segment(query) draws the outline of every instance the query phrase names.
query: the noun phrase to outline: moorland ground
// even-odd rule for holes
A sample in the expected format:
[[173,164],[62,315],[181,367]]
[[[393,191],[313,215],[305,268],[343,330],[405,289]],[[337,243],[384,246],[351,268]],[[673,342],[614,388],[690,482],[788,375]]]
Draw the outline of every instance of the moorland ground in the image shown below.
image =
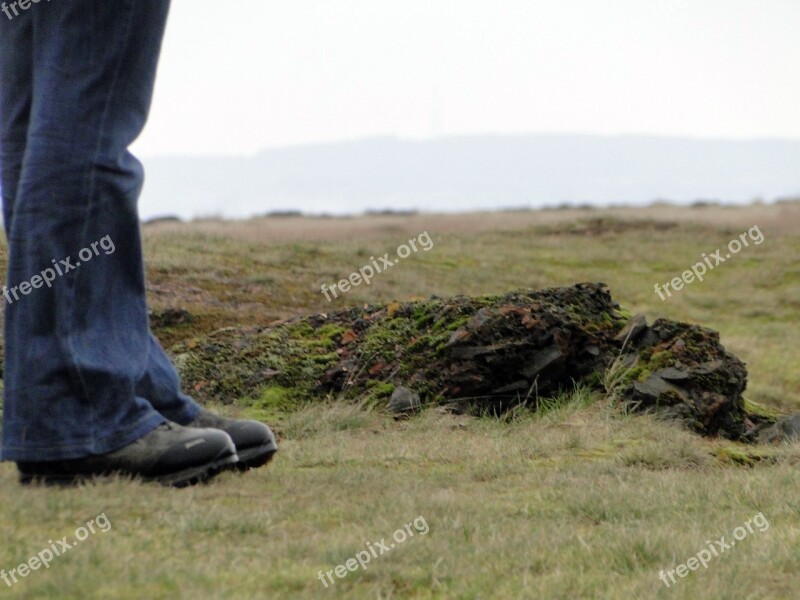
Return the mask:
[[[0,597],[39,598],[795,598],[800,564],[799,446],[791,444],[762,449],[692,435],[675,424],[630,414],[597,391],[579,388],[550,401],[538,415],[519,410],[503,419],[448,415],[432,409],[406,421],[396,421],[381,407],[342,403],[331,397],[300,407],[275,406],[257,392],[214,407],[222,413],[267,418],[280,436],[281,451],[270,467],[240,475],[226,473],[209,484],[179,491],[117,479],[65,490],[18,487],[14,465],[0,464],[0,568],[8,571],[102,513],[112,524],[9,587],[0,579]],[[158,223],[144,226],[149,301],[154,312],[184,308],[193,318],[156,331],[167,347],[228,326],[258,324],[357,304],[463,294],[487,294],[592,281],[607,282],[616,300],[633,312],[699,323],[720,331],[722,344],[748,364],[748,400],[778,411],[800,411],[800,370],[797,366],[800,307],[800,203],[765,206],[522,211],[458,215],[371,216],[352,218],[266,218],[235,222]],[[320,290],[426,230],[434,244],[329,303]],[[756,225],[765,237],[662,302],[654,289]],[[420,516],[430,527],[326,588],[318,577]],[[769,522],[668,588],[658,577],[734,531],[759,512]]]

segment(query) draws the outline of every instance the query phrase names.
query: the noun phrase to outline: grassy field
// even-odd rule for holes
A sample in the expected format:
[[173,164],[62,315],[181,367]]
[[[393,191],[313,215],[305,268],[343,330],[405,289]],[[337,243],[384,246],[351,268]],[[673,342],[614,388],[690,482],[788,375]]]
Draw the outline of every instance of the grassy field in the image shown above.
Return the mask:
[[[282,448],[270,467],[242,475],[226,474],[206,485],[178,491],[127,481],[107,481],[67,490],[18,487],[14,465],[0,464],[0,568],[8,571],[77,529],[102,513],[111,525],[9,587],[0,579],[0,597],[38,598],[795,598],[800,577],[800,497],[797,493],[800,445],[788,444],[758,451],[725,441],[701,439],[669,423],[627,414],[602,394],[581,388],[551,401],[541,414],[518,412],[502,420],[448,415],[432,409],[401,423],[384,412],[328,399],[292,410],[267,410],[252,397],[214,408],[233,415],[269,415]],[[720,331],[723,344],[748,364],[750,379],[746,398],[779,410],[800,411],[799,337],[800,307],[800,203],[774,206],[583,210],[338,219],[273,218],[239,222],[164,223],[145,226],[150,303],[156,313],[173,307],[190,311],[193,321],[158,330],[166,346],[227,326],[268,323],[296,315],[355,304],[458,294],[483,294],[595,281],[608,283],[616,300],[634,312],[701,323]],[[336,282],[426,230],[434,247],[413,254],[365,284],[329,303],[319,287]],[[653,290],[756,225],[765,241],[749,246],[664,302]],[[397,529],[416,534],[327,587],[317,577],[384,539],[387,547]],[[658,576],[698,556],[723,536],[730,544],[738,531],[737,543],[666,586]],[[761,526],[737,530],[759,513]],[[416,519],[428,530],[405,528]]]

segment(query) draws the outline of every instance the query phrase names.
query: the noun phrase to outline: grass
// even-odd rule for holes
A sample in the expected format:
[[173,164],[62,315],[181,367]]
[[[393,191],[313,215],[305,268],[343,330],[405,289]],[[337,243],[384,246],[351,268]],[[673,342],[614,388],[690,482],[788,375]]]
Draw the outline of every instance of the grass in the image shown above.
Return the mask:
[[[225,413],[269,418],[280,438],[281,450],[272,466],[242,475],[226,474],[207,485],[179,491],[119,479],[66,490],[18,487],[14,465],[0,464],[0,569],[9,570],[102,512],[113,524],[9,588],[0,580],[3,597],[135,598],[794,598],[800,537],[800,503],[797,499],[798,444],[756,448],[695,436],[672,424],[625,413],[612,398],[580,388],[555,398],[535,398],[539,413],[518,409],[501,418],[470,418],[429,411],[399,422],[368,401],[346,405],[333,398],[295,408],[278,389],[216,409]],[[796,257],[800,248],[800,209],[786,205],[753,209],[689,209],[614,211],[614,217],[650,220],[642,225],[612,222],[588,230],[574,227],[574,214],[522,213],[509,223],[506,215],[483,216],[479,225],[464,217],[408,217],[370,228],[361,219],[352,221],[358,240],[340,236],[341,222],[288,223],[280,243],[263,239],[273,222],[219,223],[146,228],[150,302],[154,309],[186,308],[194,320],[157,332],[169,344],[235,324],[257,324],[332,307],[318,290],[427,229],[435,244],[430,252],[416,254],[336,301],[340,305],[463,293],[498,293],[519,287],[541,287],[587,280],[607,282],[618,300],[633,312],[703,323],[720,331],[723,344],[747,362],[751,380],[746,396],[767,410],[800,410]],[[757,222],[766,239],[663,303],[652,290]],[[317,577],[422,515],[430,528],[325,589]],[[671,570],[760,512],[770,523],[668,589],[659,578],[659,570]],[[605,377],[610,388],[623,371],[619,365]]]

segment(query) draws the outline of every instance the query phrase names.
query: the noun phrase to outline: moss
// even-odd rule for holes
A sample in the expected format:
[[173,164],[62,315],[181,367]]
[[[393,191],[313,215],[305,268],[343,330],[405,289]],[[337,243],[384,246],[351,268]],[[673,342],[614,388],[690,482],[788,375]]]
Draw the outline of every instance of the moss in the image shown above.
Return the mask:
[[627,323],[634,315],[629,308],[623,306],[617,307],[617,314],[619,319]]
[[299,398],[303,397],[303,393],[294,388],[285,387],[277,384],[272,384],[262,389],[257,397],[244,401],[243,417],[270,422],[274,422],[283,418],[302,407],[302,403],[298,402]]
[[307,320],[301,320],[291,324],[287,324],[284,329],[287,335],[292,339],[316,338],[316,331]]
[[640,354],[637,366],[633,368],[628,381],[635,380],[641,382],[647,381],[654,372],[658,370],[673,365],[675,359],[674,354],[668,350],[652,352],[649,348]]
[[369,380],[366,385],[367,389],[374,395],[379,397],[383,397],[390,396],[394,392],[395,386],[393,383],[387,382],[382,382],[374,380]]
[[308,359],[316,363],[325,364],[332,363],[338,360],[338,356],[335,352],[331,352],[326,354],[320,355],[312,355]]
[[270,385],[262,389],[258,397],[254,400],[253,404],[262,408],[282,408],[286,409],[291,407],[294,397],[295,389],[285,387],[278,385]]
[[745,413],[770,420],[775,420],[781,416],[780,412],[753,401],[744,398],[744,407]]
[[346,328],[339,324],[335,323],[326,323],[315,330],[314,335],[318,338],[333,341],[341,337],[347,330]]
[[465,325],[470,321],[471,317],[466,315],[452,320],[444,318],[438,319],[432,324],[431,331],[437,333],[443,331],[452,332]]
[[750,446],[732,445],[720,446],[714,450],[713,455],[721,462],[725,464],[732,464],[742,466],[752,467],[757,463],[775,458],[775,453],[772,449]]
[[467,324],[470,320],[470,316],[464,316],[463,318],[457,319],[452,322],[446,327],[446,331],[452,332],[457,330]]
[[410,336],[409,328],[407,320],[400,318],[389,318],[382,323],[380,327],[371,327],[366,331],[357,351],[358,356],[365,361],[376,358],[386,361],[393,360],[395,355],[394,348],[398,346],[403,346]]
[[335,346],[330,339],[318,338],[314,329],[307,321],[303,320],[287,326],[261,332],[250,330],[245,333],[236,330],[222,329],[201,341],[193,340],[173,348],[176,363],[185,381],[191,382],[191,393],[203,399],[229,403],[241,398],[247,398],[267,384],[267,390],[275,385],[291,390],[294,403],[312,398],[314,386],[332,364],[337,362],[338,356],[333,350]]
[[395,385],[389,382],[373,380],[368,380],[362,393],[358,397],[359,402],[366,407],[373,408],[380,406],[385,406],[388,399],[395,389]]
[[421,303],[419,306],[415,307],[411,317],[415,328],[418,329],[422,329],[435,319],[431,306],[427,303]]

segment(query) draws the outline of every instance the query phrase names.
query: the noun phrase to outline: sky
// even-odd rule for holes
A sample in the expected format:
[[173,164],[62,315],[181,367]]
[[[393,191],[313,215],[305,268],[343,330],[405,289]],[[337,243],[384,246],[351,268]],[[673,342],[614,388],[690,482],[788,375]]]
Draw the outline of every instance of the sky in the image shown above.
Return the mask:
[[800,4],[799,0],[346,0],[238,0],[228,3],[209,0],[173,0],[150,121],[134,150],[143,157],[171,155],[252,155],[259,149],[385,135],[418,138],[484,133],[516,134],[554,132],[621,135],[636,134],[725,138],[774,137],[800,139]]

